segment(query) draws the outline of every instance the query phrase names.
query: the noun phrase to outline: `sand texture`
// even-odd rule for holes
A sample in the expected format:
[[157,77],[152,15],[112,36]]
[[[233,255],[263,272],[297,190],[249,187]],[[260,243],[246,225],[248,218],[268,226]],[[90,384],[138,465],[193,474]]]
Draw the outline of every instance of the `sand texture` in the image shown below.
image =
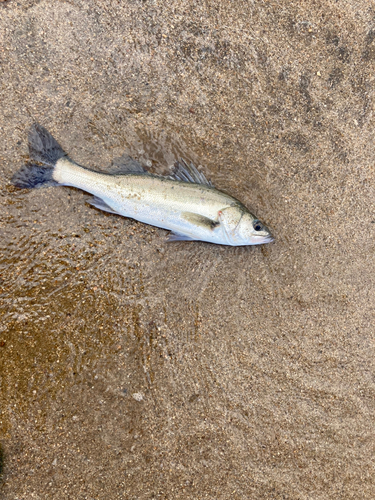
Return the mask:
[[[186,500],[338,500],[375,498],[375,351],[374,164],[375,4],[370,1],[299,1],[77,0],[63,1],[9,0],[0,3],[0,440],[3,471],[0,486],[1,500]],[[20,190],[10,186],[10,178],[28,159],[27,131],[35,120],[47,128],[76,162],[105,171],[115,159],[127,152],[155,173],[167,173],[177,157],[193,160],[218,188],[238,198],[274,231],[275,243],[259,247],[233,248],[197,242],[167,243],[167,231],[99,211],[88,204],[89,195],[73,188]]]

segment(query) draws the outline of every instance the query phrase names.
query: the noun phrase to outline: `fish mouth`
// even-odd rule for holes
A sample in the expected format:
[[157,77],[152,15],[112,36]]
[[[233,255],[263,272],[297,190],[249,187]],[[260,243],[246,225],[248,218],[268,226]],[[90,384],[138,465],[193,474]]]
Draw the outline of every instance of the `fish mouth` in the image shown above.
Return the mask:
[[262,236],[260,235],[256,237],[259,238],[259,242],[258,240],[257,244],[265,244],[270,243],[274,241],[274,237],[270,234],[271,235]]
[[269,235],[265,237],[265,243],[270,243],[274,241],[276,239],[271,235]]

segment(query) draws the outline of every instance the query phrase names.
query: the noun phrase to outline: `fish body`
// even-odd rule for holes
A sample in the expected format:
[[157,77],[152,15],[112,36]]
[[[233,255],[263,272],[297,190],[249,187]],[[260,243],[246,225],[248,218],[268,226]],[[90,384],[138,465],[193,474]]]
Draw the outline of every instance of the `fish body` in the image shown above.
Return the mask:
[[236,246],[266,243],[273,240],[270,231],[235,198],[218,190],[192,165],[177,162],[175,171],[171,176],[165,177],[149,174],[137,162],[125,156],[118,166],[115,173],[98,172],[78,165],[67,156],[52,136],[41,125],[34,125],[29,134],[30,158],[43,163],[43,167],[28,164],[13,176],[13,183],[19,187],[39,187],[43,185],[58,185],[75,187],[95,195],[90,203],[102,210],[138,220],[144,223],[172,231],[170,240],[199,240],[219,244]]

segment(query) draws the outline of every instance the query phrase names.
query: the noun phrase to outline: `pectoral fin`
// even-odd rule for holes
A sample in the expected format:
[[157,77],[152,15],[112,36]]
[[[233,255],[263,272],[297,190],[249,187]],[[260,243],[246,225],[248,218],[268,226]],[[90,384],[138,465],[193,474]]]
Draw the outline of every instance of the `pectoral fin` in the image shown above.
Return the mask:
[[193,238],[190,237],[179,233],[171,232],[168,236],[168,242],[179,241],[193,241]]
[[202,228],[212,230],[219,225],[219,222],[206,217],[199,214],[188,212],[183,212],[181,215],[182,218],[190,223]]

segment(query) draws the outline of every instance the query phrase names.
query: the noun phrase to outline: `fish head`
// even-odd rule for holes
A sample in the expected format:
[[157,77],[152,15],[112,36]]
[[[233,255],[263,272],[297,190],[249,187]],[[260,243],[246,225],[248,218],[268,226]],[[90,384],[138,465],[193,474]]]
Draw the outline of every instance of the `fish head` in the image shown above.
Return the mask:
[[219,213],[219,219],[225,238],[229,242],[227,243],[234,246],[247,245],[255,245],[268,243],[273,241],[274,239],[270,231],[257,217],[252,214],[243,206],[234,206],[221,210]]
[[269,243],[275,240],[274,239],[269,229],[257,218],[249,212],[243,214],[238,226],[237,231],[241,240],[247,245],[255,245]]

